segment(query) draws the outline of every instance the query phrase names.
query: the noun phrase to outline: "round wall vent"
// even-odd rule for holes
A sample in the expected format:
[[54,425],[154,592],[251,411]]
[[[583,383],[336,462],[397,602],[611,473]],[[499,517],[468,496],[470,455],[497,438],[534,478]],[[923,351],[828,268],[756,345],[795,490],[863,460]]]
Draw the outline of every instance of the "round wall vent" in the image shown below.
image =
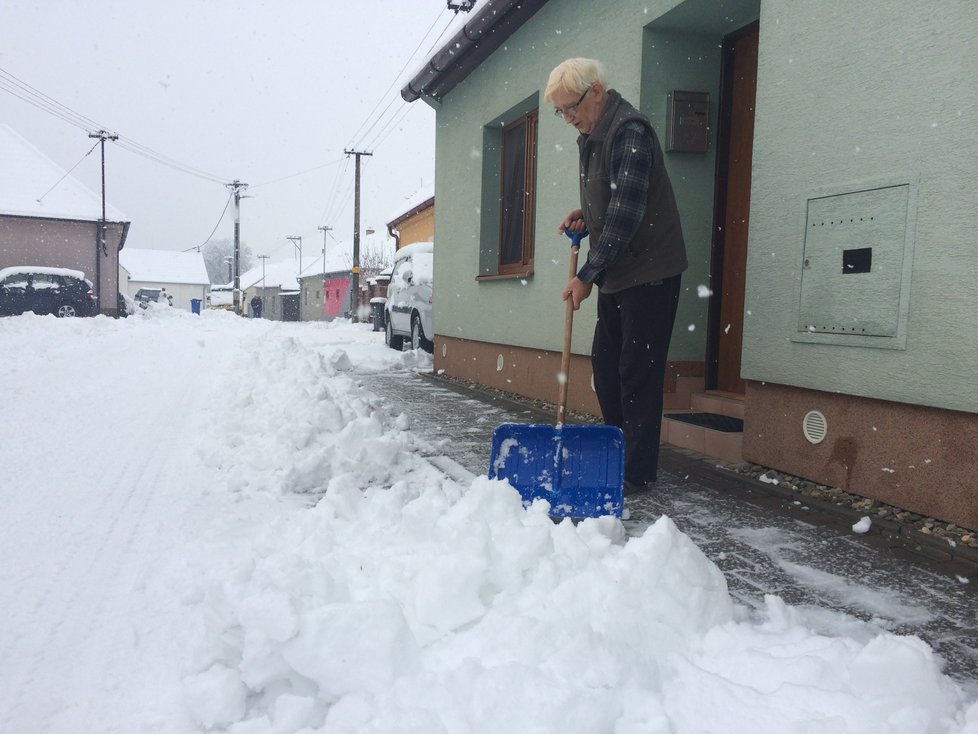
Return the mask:
[[806,439],[813,444],[817,444],[823,441],[827,433],[827,424],[825,416],[820,411],[810,411],[804,416],[803,423],[803,432]]
[[497,372],[501,372],[504,368],[505,364],[504,357],[501,353],[497,357],[496,368]]

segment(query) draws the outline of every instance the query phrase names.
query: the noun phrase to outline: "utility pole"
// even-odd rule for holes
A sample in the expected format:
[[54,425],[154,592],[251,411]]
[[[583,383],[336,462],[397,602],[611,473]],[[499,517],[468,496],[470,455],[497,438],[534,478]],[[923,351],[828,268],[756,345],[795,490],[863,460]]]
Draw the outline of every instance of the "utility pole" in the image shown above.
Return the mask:
[[326,264],[326,240],[328,233],[332,230],[332,226],[319,226],[318,229],[322,231],[324,235],[323,252],[323,272],[324,280],[325,282]]
[[225,185],[233,191],[235,205],[234,210],[234,240],[233,263],[234,267],[233,302],[234,310],[237,315],[241,315],[240,270],[240,206],[241,190],[246,189],[248,185],[236,179],[232,183]]
[[286,236],[286,239],[290,240],[293,244],[298,253],[299,265],[299,272],[301,275],[302,265],[302,236]]
[[100,130],[94,133],[89,133],[88,138],[99,139],[101,148],[101,177],[102,215],[97,227],[96,246],[95,278],[96,288],[96,297],[99,313],[103,311],[101,292],[101,258],[108,255],[105,241],[106,223],[105,169],[105,148],[104,144],[106,140],[117,141],[118,134],[111,134],[104,130]]
[[352,273],[352,288],[353,304],[351,321],[355,323],[359,323],[359,285],[360,263],[360,204],[361,156],[372,156],[372,153],[344,149],[345,155],[355,155],[355,191],[354,224],[353,262]]
[[257,256],[262,260],[262,281],[261,288],[262,312],[264,316],[264,308],[265,286],[265,269],[266,265],[265,261],[271,256],[265,255],[261,255]]

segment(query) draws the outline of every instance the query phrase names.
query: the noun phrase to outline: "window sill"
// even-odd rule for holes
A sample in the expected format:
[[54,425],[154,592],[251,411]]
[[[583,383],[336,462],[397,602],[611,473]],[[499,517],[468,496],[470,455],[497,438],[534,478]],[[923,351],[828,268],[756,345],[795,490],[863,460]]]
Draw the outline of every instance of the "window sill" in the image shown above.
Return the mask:
[[478,276],[475,278],[476,282],[480,282],[506,280],[513,280],[524,279],[532,277],[534,272],[531,268],[527,270],[519,273],[502,274],[483,276]]

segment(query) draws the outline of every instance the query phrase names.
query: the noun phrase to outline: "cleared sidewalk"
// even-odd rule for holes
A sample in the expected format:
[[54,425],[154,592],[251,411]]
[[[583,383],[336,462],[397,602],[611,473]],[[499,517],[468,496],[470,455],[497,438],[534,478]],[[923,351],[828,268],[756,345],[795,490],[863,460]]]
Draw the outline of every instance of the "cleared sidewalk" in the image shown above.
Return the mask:
[[[732,597],[749,608],[762,607],[765,595],[775,595],[792,605],[824,609],[849,615],[854,625],[865,624],[902,635],[918,635],[946,659],[948,674],[978,690],[978,555],[958,548],[956,554],[942,548],[940,541],[901,533],[898,529],[875,524],[865,535],[851,530],[858,516],[737,474],[693,453],[663,445],[657,490],[627,500],[623,522],[629,534],[637,535],[665,513],[724,571]],[[363,384],[376,393],[391,414],[404,413],[432,462],[460,479],[487,471],[493,429],[501,423],[553,423],[555,417],[532,405],[425,374],[402,372],[358,374]]]

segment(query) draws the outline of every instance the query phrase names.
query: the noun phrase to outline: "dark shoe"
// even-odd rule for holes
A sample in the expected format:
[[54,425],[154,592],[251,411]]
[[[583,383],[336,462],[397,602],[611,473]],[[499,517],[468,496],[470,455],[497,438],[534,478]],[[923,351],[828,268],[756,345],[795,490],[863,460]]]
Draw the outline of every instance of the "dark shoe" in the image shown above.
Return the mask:
[[654,482],[645,482],[643,483],[635,482],[625,479],[624,482],[623,493],[625,497],[638,495],[649,491],[654,487]]

